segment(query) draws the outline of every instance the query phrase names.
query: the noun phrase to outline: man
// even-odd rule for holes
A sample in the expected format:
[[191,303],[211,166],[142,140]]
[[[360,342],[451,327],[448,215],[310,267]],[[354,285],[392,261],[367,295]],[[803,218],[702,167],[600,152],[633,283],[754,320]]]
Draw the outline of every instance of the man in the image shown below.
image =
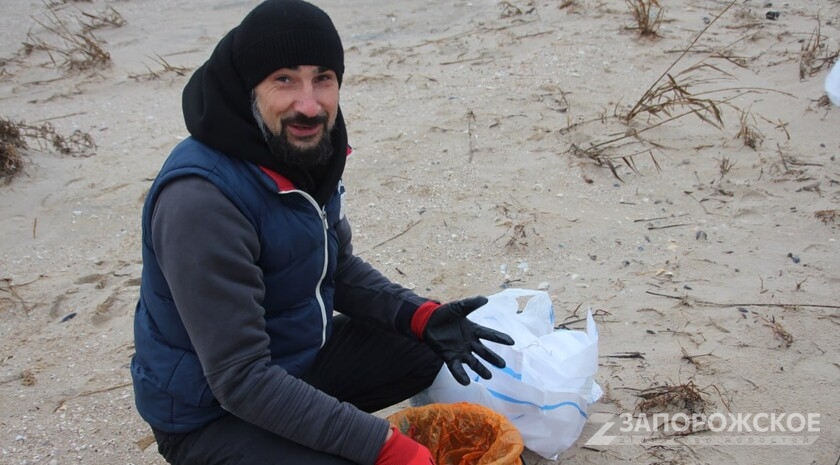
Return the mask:
[[268,0],[255,8],[221,40],[206,63],[194,72],[183,93],[183,112],[190,136],[172,151],[148,193],[142,216],[144,269],[135,319],[136,353],[131,364],[138,413],[152,426],[161,454],[172,464],[430,464],[430,452],[371,413],[413,396],[430,385],[444,361],[461,384],[470,383],[462,363],[487,379],[491,374],[473,353],[502,368],[505,362],[481,343],[481,339],[512,345],[509,336],[477,325],[464,317],[487,301],[482,296],[440,305],[391,282],[352,252],[350,227],[344,215],[342,174],[349,149],[338,97],[344,68],[342,41],[326,13],[302,0]]

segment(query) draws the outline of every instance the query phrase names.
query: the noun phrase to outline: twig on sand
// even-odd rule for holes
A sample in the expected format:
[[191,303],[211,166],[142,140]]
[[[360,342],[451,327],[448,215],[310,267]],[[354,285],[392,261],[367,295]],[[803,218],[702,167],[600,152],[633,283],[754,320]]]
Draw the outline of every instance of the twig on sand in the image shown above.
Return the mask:
[[34,307],[28,304],[25,299],[19,295],[15,288],[17,288],[31,284],[41,279],[45,275],[40,275],[31,281],[19,284],[13,284],[11,278],[0,278],[0,283],[4,284],[4,286],[0,287],[0,291],[7,293],[12,297],[5,299],[19,303],[27,313]]
[[695,224],[693,223],[681,223],[677,224],[668,225],[660,226],[650,226],[646,229],[651,230],[656,230],[672,228],[677,227],[690,226]]
[[764,323],[764,325],[772,329],[775,336],[783,341],[785,347],[790,347],[794,341],[793,337],[772,315],[769,319],[761,315],[756,312],[751,312],[759,319]]
[[605,358],[611,358],[634,359],[645,359],[644,353],[633,351],[631,352],[620,352],[613,354],[599,356]]
[[443,43],[444,42],[483,33],[497,32],[509,29],[515,27],[527,25],[536,21],[519,21],[511,24],[507,24],[497,27],[478,27],[465,31],[450,36],[434,39],[424,40],[422,43],[405,47],[407,49],[412,49],[422,47],[427,45]]
[[468,162],[472,164],[474,151],[473,140],[473,123],[476,119],[474,112],[471,110],[469,110],[466,115],[468,126],[469,150]]
[[140,439],[135,442],[142,452],[144,451],[150,446],[156,442],[154,435],[147,435]]
[[670,219],[679,217],[690,216],[687,214],[682,214],[678,215],[672,215],[650,218],[645,218],[637,219],[633,220],[634,223],[643,222],[648,222],[666,219]]
[[[714,307],[767,307],[765,308],[782,307],[786,308],[795,307],[812,307],[817,308],[840,309],[840,306],[836,305],[808,304],[809,303],[791,304],[779,303],[775,304],[759,303],[720,303],[708,301],[692,299],[692,302],[703,306]],[[646,291],[647,294],[674,299],[679,300],[684,300],[687,296],[676,296],[659,293],[651,291]]]
[[33,121],[33,123],[44,123],[50,121],[76,116],[83,115],[87,113],[88,112],[76,112],[72,113],[58,116],[50,117],[39,120]]
[[415,226],[420,223],[421,220],[416,220],[411,223],[401,232],[373,246],[363,251],[359,252],[360,255],[375,249],[387,243],[400,237],[405,234]]
[[82,392],[82,393],[60,400],[59,403],[53,411],[54,413],[61,409],[65,404],[69,400],[77,398],[86,397],[127,387],[132,385],[132,382],[126,382],[118,385],[105,388]]
[[681,359],[685,360],[690,363],[696,367],[700,368],[700,362],[695,359],[702,357],[712,357],[719,358],[710,352],[704,354],[690,355],[681,345],[681,351],[683,355]]

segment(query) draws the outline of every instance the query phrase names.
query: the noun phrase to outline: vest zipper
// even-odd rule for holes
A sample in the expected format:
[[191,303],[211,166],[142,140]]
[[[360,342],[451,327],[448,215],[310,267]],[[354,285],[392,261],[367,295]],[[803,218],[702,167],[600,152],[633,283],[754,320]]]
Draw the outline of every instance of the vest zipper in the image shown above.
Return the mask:
[[[329,228],[326,211],[326,206],[319,210],[323,225],[324,239],[324,258],[321,276],[320,277],[316,289],[316,297],[320,305],[322,317],[322,338],[321,347],[323,348],[326,342],[327,318],[328,318],[327,311],[321,295],[321,286],[326,275],[329,261],[329,245],[328,232]],[[313,201],[313,205],[317,208],[317,203]]]
[[322,323],[321,348],[325,345],[326,341],[327,320],[328,316],[326,307],[321,294],[321,287],[327,272],[329,260],[328,234],[329,226],[327,218],[326,207],[320,209],[314,198],[304,191],[296,190],[294,191],[278,192],[281,194],[296,192],[302,195],[315,209],[318,213],[322,221],[323,227],[324,249],[324,257],[322,269],[316,288],[315,293],[321,311]]

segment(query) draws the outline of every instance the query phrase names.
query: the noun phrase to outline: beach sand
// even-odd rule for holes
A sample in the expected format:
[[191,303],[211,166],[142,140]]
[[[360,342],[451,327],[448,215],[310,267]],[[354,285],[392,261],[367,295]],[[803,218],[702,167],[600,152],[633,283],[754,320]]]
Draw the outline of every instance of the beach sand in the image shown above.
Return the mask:
[[[626,3],[619,1],[423,1],[319,0],[342,34],[347,66],[340,98],[353,149],[344,178],[356,252],[396,281],[439,301],[499,292],[503,287],[542,288],[551,295],[558,322],[580,319],[592,307],[600,334],[600,365],[596,379],[605,389],[578,441],[555,461],[526,453],[527,463],[762,464],[835,464],[840,456],[840,316],[837,297],[840,286],[840,109],[827,105],[823,83],[829,67],[820,65],[840,50],[840,3],[836,0],[723,2],[675,0],[664,3],[656,36],[643,36]],[[7,464],[162,464],[149,429],[136,413],[128,366],[133,351],[132,318],[140,282],[140,212],[145,192],[171,148],[186,136],[179,97],[191,71],[205,60],[218,40],[255,2],[95,0],[89,2],[4,0],[0,10],[0,117],[42,129],[48,122],[60,136],[89,135],[96,147],[62,155],[47,141],[29,138],[22,171],[0,190],[0,462]],[[720,433],[699,425],[681,433],[609,430],[618,438],[642,437],[627,444],[586,445],[606,422],[644,413],[751,415],[748,423]],[[67,39],[90,37],[108,57],[91,63]],[[684,107],[662,84],[684,92]],[[819,421],[803,430],[800,417]],[[765,419],[786,414],[776,427]]]

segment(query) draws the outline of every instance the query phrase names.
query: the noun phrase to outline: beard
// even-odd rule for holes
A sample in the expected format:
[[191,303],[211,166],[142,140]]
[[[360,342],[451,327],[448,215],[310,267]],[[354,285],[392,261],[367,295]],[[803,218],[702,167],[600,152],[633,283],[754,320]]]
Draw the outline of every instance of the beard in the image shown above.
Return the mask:
[[[254,99],[252,103],[252,110],[257,123],[265,139],[270,151],[279,161],[288,166],[297,167],[306,170],[325,165],[333,157],[334,149],[331,138],[331,132],[332,128],[328,127],[328,118],[326,114],[309,117],[298,113],[281,119],[280,130],[276,133],[267,126],[261,115]],[[323,129],[321,137],[316,144],[302,147],[290,141],[285,130],[291,124],[310,126],[322,125]]]

